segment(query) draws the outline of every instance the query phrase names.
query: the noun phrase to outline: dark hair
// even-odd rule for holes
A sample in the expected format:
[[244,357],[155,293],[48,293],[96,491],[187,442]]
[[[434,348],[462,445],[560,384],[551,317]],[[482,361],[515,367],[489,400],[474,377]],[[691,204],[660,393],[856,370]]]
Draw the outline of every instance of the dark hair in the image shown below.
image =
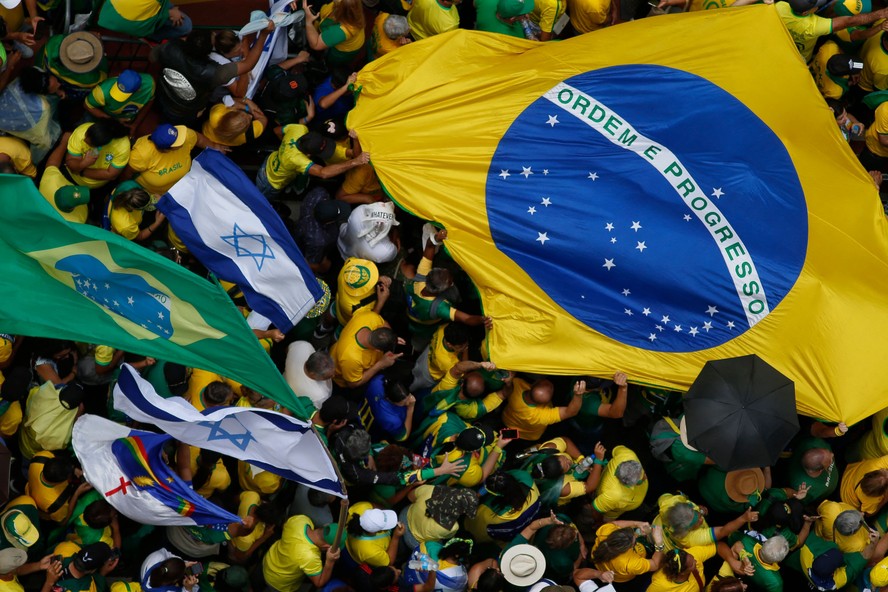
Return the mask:
[[397,337],[395,333],[391,328],[385,327],[380,327],[371,332],[369,340],[370,345],[375,349],[385,352],[389,352],[393,351],[397,342]]
[[471,543],[465,540],[450,539],[444,543],[438,554],[440,559],[449,559],[458,561],[469,558],[472,548]]
[[552,455],[545,458],[540,462],[535,464],[532,468],[531,472],[531,476],[535,479],[539,480],[543,479],[552,480],[563,476],[565,472],[557,455]]
[[404,457],[411,453],[408,449],[399,445],[390,444],[377,453],[374,457],[377,471],[382,472],[394,472],[400,470]]
[[218,452],[209,450],[201,449],[197,459],[197,468],[192,477],[192,486],[195,491],[201,489],[210,479],[214,471],[221,456]]
[[42,476],[48,481],[52,483],[60,483],[66,481],[74,474],[75,464],[73,460],[67,457],[61,456],[57,456],[46,461],[43,466]]
[[111,525],[114,515],[114,509],[105,499],[99,499],[86,506],[83,513],[84,522],[90,527],[96,529],[103,529]]
[[183,559],[176,557],[171,557],[160,563],[151,571],[148,582],[151,587],[156,587],[180,585],[184,579],[186,566]]
[[181,47],[186,56],[195,60],[201,61],[205,61],[213,48],[212,39],[212,32],[208,30],[195,28],[189,33]]
[[348,521],[346,525],[346,531],[349,536],[359,537],[368,535],[368,533],[361,527],[360,522],[361,515],[355,512]]
[[578,531],[571,524],[562,524],[558,525],[553,525],[549,530],[546,537],[546,543],[551,549],[560,550],[568,548],[571,544],[577,540]]
[[834,99],[830,98],[826,98],[826,102],[829,108],[832,110],[834,117],[838,117],[845,110],[845,106],[841,101]]
[[386,378],[384,385],[386,398],[391,402],[396,404],[402,402],[410,396],[410,393],[406,386],[401,382],[393,379]]
[[518,509],[524,504],[530,491],[529,487],[518,481],[515,477],[504,471],[497,471],[488,477],[485,481],[485,488],[496,496],[496,502],[500,502],[501,509]]
[[284,514],[275,504],[269,501],[264,501],[255,507],[253,514],[256,519],[257,520],[266,524],[276,524],[283,521]]
[[665,557],[661,563],[661,568],[668,580],[673,580],[687,570],[689,562],[689,554],[680,549],[676,548],[666,553]]
[[75,349],[75,345],[73,341],[65,340],[46,339],[39,347],[35,349],[35,354],[39,357],[51,358],[67,349],[71,350]]
[[741,580],[735,577],[727,577],[729,578],[715,579],[711,584],[711,592],[744,592],[743,584]]
[[444,292],[450,288],[453,284],[453,280],[452,275],[448,269],[444,268],[435,268],[426,273],[426,289],[428,293],[436,295]]
[[338,395],[333,395],[326,400],[321,406],[318,412],[320,418],[324,423],[329,423],[346,420],[349,416],[349,405],[348,401],[344,396]]
[[85,139],[91,147],[99,147],[104,146],[117,138],[122,138],[127,136],[127,131],[122,124],[116,120],[108,118],[102,118],[90,125],[85,132]]
[[4,18],[0,17],[0,38],[5,38],[8,34],[8,27],[6,22]]
[[452,322],[445,326],[444,331],[444,340],[450,344],[455,346],[459,346],[467,344],[469,340],[469,328],[462,323]]
[[206,386],[203,391],[203,397],[206,401],[215,405],[220,405],[225,403],[231,396],[233,392],[229,385],[220,381],[213,381]]
[[495,569],[491,567],[484,571],[479,577],[476,583],[475,589],[479,592],[501,592],[505,587],[505,579],[503,575]]
[[380,566],[372,569],[370,573],[370,581],[374,590],[379,591],[384,591],[394,584],[396,580],[396,574],[395,569],[391,566]]
[[307,500],[311,506],[321,508],[329,505],[333,496],[331,494],[315,489],[310,489],[307,494]]
[[22,91],[28,94],[38,94],[42,95],[48,93],[49,83],[51,74],[38,68],[32,66],[22,70],[18,75]]
[[888,470],[881,469],[868,472],[862,478],[859,483],[862,492],[868,496],[873,497],[881,497],[888,489]]
[[227,30],[215,31],[214,40],[214,50],[220,54],[226,54],[232,51],[240,41],[240,39],[235,31]]
[[598,566],[619,556],[632,548],[635,543],[635,533],[633,528],[626,527],[615,530],[604,540],[598,543],[592,552],[591,557],[592,562]]

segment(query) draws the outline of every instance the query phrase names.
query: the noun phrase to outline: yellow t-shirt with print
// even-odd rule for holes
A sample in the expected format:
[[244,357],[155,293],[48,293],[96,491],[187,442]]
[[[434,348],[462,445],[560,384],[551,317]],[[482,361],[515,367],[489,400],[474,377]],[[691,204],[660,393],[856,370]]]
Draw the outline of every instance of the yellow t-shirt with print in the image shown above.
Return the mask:
[[568,4],[568,9],[571,23],[576,30],[580,33],[586,33],[594,31],[604,27],[610,16],[612,5],[612,0],[571,0]]
[[8,136],[0,136],[0,154],[5,154],[9,156],[14,168],[19,174],[28,176],[33,178],[36,177],[37,171],[32,161],[30,149],[26,143],[20,139]]
[[842,52],[839,46],[833,41],[827,41],[819,49],[809,67],[809,69],[820,92],[825,98],[840,99],[845,92],[845,89],[831,79],[827,69],[827,63],[830,58]]
[[412,37],[418,41],[442,33],[458,29],[460,20],[457,6],[444,7],[436,0],[414,0],[413,5],[408,13],[407,17]]
[[888,54],[881,45],[884,31],[866,40],[860,50],[859,58],[864,65],[858,84],[864,91],[884,90],[888,89]]
[[[645,549],[641,543],[636,542],[634,547],[607,561],[594,564],[599,571],[612,571],[614,575],[614,582],[620,583],[630,581],[635,577],[650,572],[650,564],[647,558]],[[615,531],[619,530],[619,526],[610,523],[600,526],[596,533],[596,541],[593,547],[593,551]]]
[[281,538],[273,544],[263,559],[262,568],[266,583],[279,592],[294,592],[299,589],[307,576],[316,576],[321,574],[323,570],[320,548],[308,539],[308,530],[315,528],[308,516],[298,515],[289,518],[284,525]]
[[513,381],[513,389],[507,400],[507,403],[502,416],[503,423],[506,427],[518,429],[522,439],[534,441],[541,437],[547,427],[560,421],[560,414],[558,409],[550,405],[544,406],[538,406],[527,402],[524,396],[525,392],[530,390],[531,386],[527,381],[516,377]]
[[81,223],[85,223],[88,215],[88,206],[85,204],[77,206],[70,212],[64,212],[58,208],[55,202],[55,193],[60,188],[72,185],[65,177],[58,167],[52,166],[46,166],[40,180],[39,191],[42,195],[64,219],[70,222]]
[[[92,151],[99,151],[96,161],[86,168],[100,170],[105,170],[109,168],[122,169],[126,166],[130,158],[130,141],[128,137],[114,138],[107,144],[101,147],[91,147],[85,140],[86,132],[94,123],[86,123],[77,127],[69,138],[67,146],[67,153],[78,158]],[[92,179],[69,170],[71,177],[75,184],[93,188],[101,187],[107,184],[109,180]]]
[[605,515],[605,519],[612,520],[616,519],[622,514],[638,508],[643,502],[648,490],[649,484],[645,475],[641,484],[629,487],[622,484],[616,476],[616,471],[621,463],[629,461],[639,461],[637,455],[631,450],[624,446],[616,446],[613,450],[611,459],[603,472],[592,506],[599,512]]
[[265,170],[266,176],[271,186],[278,190],[282,189],[296,179],[299,175],[306,174],[309,168],[314,164],[311,159],[297,148],[297,140],[310,131],[306,126],[299,124],[289,124],[283,128],[283,137],[279,149],[268,157]]
[[819,38],[832,33],[832,20],[812,14],[801,16],[795,14],[788,2],[775,2],[774,7],[806,63],[810,62],[813,56],[814,48]]
[[[257,520],[251,533],[244,536],[236,537],[232,539],[232,543],[239,551],[244,552],[248,551],[257,540],[262,537],[265,532],[266,527],[265,523]],[[253,508],[259,506],[261,502],[261,497],[258,493],[251,491],[243,491],[239,497],[238,516],[242,518],[249,516]]]
[[340,386],[345,387],[349,384],[360,381],[364,372],[378,362],[384,356],[380,351],[362,346],[357,340],[357,333],[366,327],[372,331],[385,325],[384,319],[372,310],[363,309],[357,312],[346,325],[335,344],[329,349],[335,365],[333,380]]
[[888,147],[881,144],[879,140],[879,136],[888,136],[888,102],[884,102],[876,108],[874,116],[874,121],[867,130],[865,136],[866,147],[875,155],[883,157],[888,157]]
[[[677,583],[670,581],[662,570],[659,570],[653,574],[651,583],[646,592],[700,592],[700,587],[692,573],[685,582]],[[718,551],[715,543],[688,548],[686,552],[693,556],[697,563],[696,571],[700,576],[700,581],[705,581],[705,576],[703,572],[703,564],[708,560],[715,556]]]
[[139,138],[133,147],[130,156],[129,166],[138,173],[134,180],[148,192],[157,195],[163,195],[177,182],[183,178],[190,170],[192,165],[191,152],[198,140],[197,133],[188,128],[186,135],[186,140],[182,146],[165,151],[159,151],[148,136]]
[[565,12],[567,3],[562,0],[535,0],[534,9],[528,14],[529,18],[533,23],[538,25],[543,32],[554,33],[554,26]]
[[699,513],[699,507],[683,495],[663,494],[658,499],[659,513],[651,524],[663,527],[663,517],[669,508],[679,503],[690,503],[699,516],[695,527],[683,536],[678,537],[664,529],[664,538],[665,550],[669,551],[677,547],[683,549],[697,546],[701,546],[716,542],[714,529],[709,527],[703,515]]
[[[383,531],[377,533],[359,537],[349,534],[346,539],[346,548],[350,556],[359,564],[364,564],[374,567],[384,567],[390,564],[388,552],[388,547],[391,540],[391,531]],[[360,515],[374,507],[368,502],[358,502],[349,508],[349,521],[353,515]]]

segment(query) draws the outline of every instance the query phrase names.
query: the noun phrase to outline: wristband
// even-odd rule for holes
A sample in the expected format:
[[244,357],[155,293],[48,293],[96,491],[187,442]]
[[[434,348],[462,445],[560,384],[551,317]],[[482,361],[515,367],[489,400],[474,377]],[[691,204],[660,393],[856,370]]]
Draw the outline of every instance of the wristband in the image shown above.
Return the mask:
[[593,463],[598,465],[605,466],[609,463],[606,459],[602,459],[594,458]]
[[843,433],[838,426],[834,429],[834,434],[839,437],[843,435]]
[[665,545],[664,544],[656,545],[655,543],[654,548],[654,550],[657,552],[661,552],[665,549]]

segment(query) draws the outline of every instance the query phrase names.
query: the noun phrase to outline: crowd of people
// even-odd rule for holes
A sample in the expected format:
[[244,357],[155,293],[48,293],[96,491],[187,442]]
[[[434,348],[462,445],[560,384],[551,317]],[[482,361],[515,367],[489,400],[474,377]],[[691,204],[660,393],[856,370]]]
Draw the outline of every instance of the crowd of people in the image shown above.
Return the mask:
[[[369,155],[345,120],[356,99],[356,73],[367,62],[460,26],[547,43],[662,12],[740,7],[751,0],[661,0],[657,6],[625,0],[339,0],[321,6],[295,2],[281,15],[256,15],[239,31],[196,28],[187,14],[166,0],[46,1],[0,0],[0,172],[32,177],[43,198],[70,224],[94,224],[206,275],[153,204],[189,171],[197,149],[224,151],[250,175],[284,221],[325,293],[315,307],[288,333],[265,325],[253,331],[297,395],[309,399],[315,410],[309,419],[327,445],[349,492],[345,501],[287,480],[245,462],[180,443],[167,451],[169,465],[199,494],[241,517],[229,525],[153,527],[122,515],[86,481],[70,443],[73,423],[85,411],[135,426],[108,397],[123,362],[131,365],[164,397],[183,397],[200,410],[231,405],[293,411],[222,375],[101,345],[0,333],[0,434],[13,459],[0,522],[0,592],[179,592],[292,592],[309,587],[331,592],[589,592],[609,586],[618,591],[703,592],[888,589],[888,409],[854,426],[800,417],[801,430],[775,466],[725,471],[689,443],[680,393],[633,385],[631,376],[615,368],[612,378],[539,376],[498,368],[489,358],[485,334],[497,320],[484,316],[478,292],[446,251],[447,232],[398,209],[383,191]],[[839,126],[878,187],[888,156],[888,9],[873,11],[869,0],[791,0],[775,6]],[[116,37],[151,48],[145,67],[126,67],[108,60],[105,45]],[[289,27],[289,58],[256,73],[262,46],[276,27]],[[238,286],[228,285],[230,296],[250,321],[250,310]]]

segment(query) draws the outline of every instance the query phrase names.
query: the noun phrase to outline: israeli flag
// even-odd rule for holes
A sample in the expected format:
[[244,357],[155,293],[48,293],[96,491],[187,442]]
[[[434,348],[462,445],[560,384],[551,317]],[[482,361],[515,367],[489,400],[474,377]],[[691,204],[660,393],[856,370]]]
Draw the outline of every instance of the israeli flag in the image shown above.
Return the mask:
[[163,196],[157,206],[168,218],[176,234],[199,261],[219,278],[236,284],[243,292],[249,306],[268,319],[284,333],[292,329],[324,294],[310,268],[278,215],[256,187],[233,162],[216,150],[205,150],[193,162],[190,172]]
[[274,411],[248,407],[213,407],[200,412],[182,397],[163,398],[129,364],[123,364],[113,395],[114,408],[124,413],[134,420],[156,426],[177,440],[202,449],[212,450],[252,464],[255,472],[268,471],[298,483],[341,497],[345,497],[343,488],[324,445],[309,423]]

